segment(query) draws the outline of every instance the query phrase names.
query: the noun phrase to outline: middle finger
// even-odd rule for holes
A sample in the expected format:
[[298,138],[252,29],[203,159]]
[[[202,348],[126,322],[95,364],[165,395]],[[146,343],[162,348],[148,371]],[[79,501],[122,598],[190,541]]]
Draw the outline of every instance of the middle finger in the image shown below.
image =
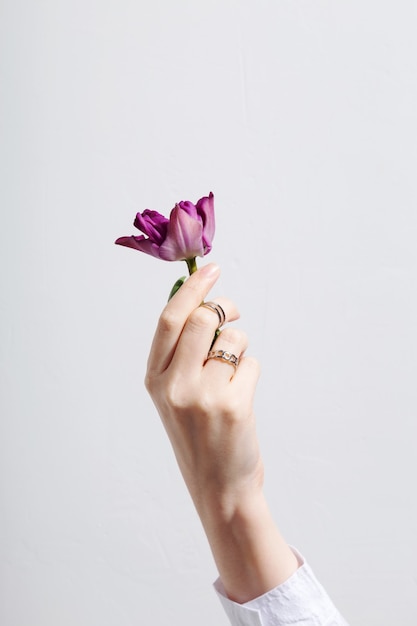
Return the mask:
[[[192,312],[187,321],[181,334],[171,365],[180,369],[181,374],[188,376],[199,374],[205,362],[210,347],[213,342],[214,336],[219,324],[219,319],[216,312],[205,307],[200,306]],[[226,321],[233,321],[239,318],[239,313],[234,303],[227,299],[223,298],[218,298],[214,301],[221,306],[226,316]]]

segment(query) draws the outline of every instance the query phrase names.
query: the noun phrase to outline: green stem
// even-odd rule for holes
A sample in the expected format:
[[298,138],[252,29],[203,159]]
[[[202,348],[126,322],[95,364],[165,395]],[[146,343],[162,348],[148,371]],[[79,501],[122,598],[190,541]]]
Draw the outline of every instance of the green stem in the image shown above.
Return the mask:
[[194,256],[193,258],[187,259],[185,260],[187,264],[188,269],[190,276],[198,269],[197,266],[196,259]]

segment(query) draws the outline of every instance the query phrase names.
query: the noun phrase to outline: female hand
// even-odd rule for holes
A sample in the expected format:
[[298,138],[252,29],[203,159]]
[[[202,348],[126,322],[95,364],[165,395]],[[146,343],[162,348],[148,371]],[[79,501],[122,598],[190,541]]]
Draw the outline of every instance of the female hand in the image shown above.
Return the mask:
[[[238,602],[244,602],[262,594],[286,580],[298,567],[297,559],[280,534],[272,518],[262,493],[263,465],[259,449],[252,406],[259,370],[257,361],[244,355],[248,340],[243,332],[227,327],[221,331],[211,349],[226,350],[240,359],[237,368],[222,359],[206,359],[219,321],[216,313],[200,305],[219,276],[219,268],[211,263],[194,273],[167,304],[160,317],[149,357],[146,378],[146,386],[158,410],[173,447],[181,471],[205,530],[227,595]],[[229,322],[239,318],[238,310],[229,299],[217,298]]]
[[[163,421],[185,481],[198,511],[203,515],[206,507],[221,506],[225,512],[233,513],[236,503],[248,495],[262,490],[263,468],[256,435],[252,403],[260,368],[255,360],[243,355],[247,347],[247,338],[243,332],[227,327],[218,336],[212,348],[226,350],[237,356],[240,362],[236,369],[232,364],[220,359],[206,359],[219,321],[216,313],[200,305],[219,276],[219,268],[211,264],[193,274],[169,302],[161,314],[148,362],[146,385]],[[216,298],[226,314],[226,321],[236,320],[240,315],[231,300]]]

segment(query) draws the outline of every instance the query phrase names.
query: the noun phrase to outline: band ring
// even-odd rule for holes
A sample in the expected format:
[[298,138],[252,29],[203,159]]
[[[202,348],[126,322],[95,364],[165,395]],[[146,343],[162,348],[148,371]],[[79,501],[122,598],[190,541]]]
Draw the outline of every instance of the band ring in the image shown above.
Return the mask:
[[219,349],[217,350],[213,350],[208,353],[206,361],[210,359],[220,359],[226,362],[231,364],[236,370],[239,364],[239,358],[231,352],[224,350]]
[[226,320],[226,315],[223,308],[222,308],[220,304],[210,301],[206,302],[203,302],[200,306],[204,308],[206,308],[216,313],[219,319],[219,323],[218,328],[219,328],[224,325],[224,324]]

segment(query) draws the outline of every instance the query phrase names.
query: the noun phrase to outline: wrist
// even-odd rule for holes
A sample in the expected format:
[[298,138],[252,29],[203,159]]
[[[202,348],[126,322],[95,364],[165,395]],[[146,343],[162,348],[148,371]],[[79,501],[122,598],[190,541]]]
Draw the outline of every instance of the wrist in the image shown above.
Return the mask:
[[235,526],[244,527],[248,524],[252,524],[259,520],[260,513],[264,514],[267,507],[261,485],[249,488],[220,492],[206,493],[200,498],[197,505],[197,510],[204,526],[221,527]]
[[298,561],[280,533],[273,519],[263,493],[260,490],[249,494],[232,504],[229,500],[218,502],[216,507],[206,511],[204,516],[200,515],[224,587],[229,598],[240,603],[244,603],[265,593],[287,580],[298,568]]
[[204,480],[191,479],[186,482],[198,513],[203,523],[227,523],[236,518],[244,517],[254,511],[259,503],[264,500],[263,492],[264,470],[262,459],[260,457],[248,474],[242,473],[237,476],[224,478],[220,481],[215,477],[210,477],[209,481],[206,474]]

